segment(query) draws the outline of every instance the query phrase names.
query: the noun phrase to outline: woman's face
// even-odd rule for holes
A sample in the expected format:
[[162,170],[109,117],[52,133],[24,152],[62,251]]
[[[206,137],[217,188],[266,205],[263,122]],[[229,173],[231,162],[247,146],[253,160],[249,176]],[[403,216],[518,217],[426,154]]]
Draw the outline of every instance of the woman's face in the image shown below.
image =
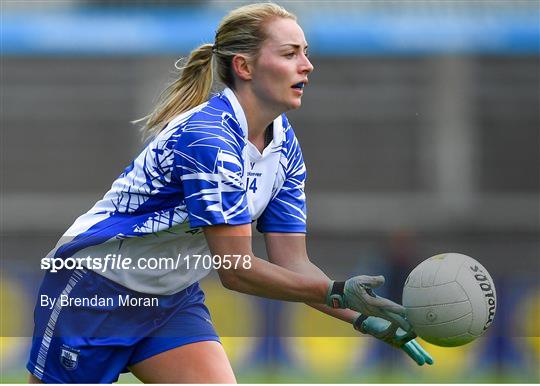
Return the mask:
[[313,71],[313,66],[307,57],[307,43],[303,32],[295,20],[284,18],[276,18],[265,24],[266,33],[268,37],[264,42],[253,65],[253,72],[251,84],[253,91],[257,97],[271,109],[282,112],[300,107],[303,90],[308,80],[308,74]]

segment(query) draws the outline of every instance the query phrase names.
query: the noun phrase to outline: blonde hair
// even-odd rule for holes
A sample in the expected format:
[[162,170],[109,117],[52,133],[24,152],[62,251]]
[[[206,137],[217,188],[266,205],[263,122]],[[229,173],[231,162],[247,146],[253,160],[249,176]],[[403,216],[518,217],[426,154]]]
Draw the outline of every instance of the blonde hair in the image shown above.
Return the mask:
[[223,18],[216,32],[214,44],[203,44],[191,52],[185,65],[181,69],[181,75],[162,92],[154,109],[149,115],[135,122],[145,121],[142,131],[145,138],[157,135],[169,121],[176,116],[201,104],[208,99],[213,82],[214,65],[219,79],[228,87],[234,88],[234,77],[232,67],[232,58],[238,54],[244,54],[252,58],[256,58],[262,44],[267,37],[265,32],[264,25],[273,18],[287,18],[296,20],[296,16],[275,3],[259,3],[243,6],[232,11]]

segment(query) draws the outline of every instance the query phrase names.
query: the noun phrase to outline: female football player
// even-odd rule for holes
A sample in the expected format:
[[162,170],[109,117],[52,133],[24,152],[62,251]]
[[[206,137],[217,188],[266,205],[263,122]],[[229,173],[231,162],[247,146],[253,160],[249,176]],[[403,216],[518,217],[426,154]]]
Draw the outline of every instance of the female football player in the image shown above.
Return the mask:
[[[34,337],[28,366],[31,382],[62,383],[98,383],[115,381],[121,372],[130,371],[143,382],[172,383],[235,383],[235,377],[214,329],[198,281],[215,268],[225,288],[240,292],[285,301],[305,302],[403,350],[419,364],[433,361],[415,341],[403,307],[372,292],[385,281],[382,277],[356,276],[344,282],[332,281],[309,260],[305,247],[306,215],[304,188],[306,172],[300,147],[284,112],[299,108],[313,67],[307,55],[308,45],[294,15],[273,3],[247,5],[231,12],[221,21],[213,44],[203,44],[192,52],[179,78],[166,89],[154,111],[146,118],[144,131],[151,141],[124,171],[100,201],[70,227],[47,257],[49,264],[65,263],[63,269],[47,271],[36,304]],[[252,251],[251,236],[253,221],[265,237],[269,261],[256,257]],[[214,70],[226,89],[209,99]],[[165,260],[174,265],[150,267],[150,258]]]

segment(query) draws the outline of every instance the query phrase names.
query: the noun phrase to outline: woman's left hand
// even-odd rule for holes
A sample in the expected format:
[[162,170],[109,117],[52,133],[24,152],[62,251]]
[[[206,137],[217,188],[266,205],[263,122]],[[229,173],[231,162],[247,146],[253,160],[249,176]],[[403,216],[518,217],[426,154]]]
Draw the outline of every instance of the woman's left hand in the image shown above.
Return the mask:
[[361,314],[353,323],[355,329],[365,334],[368,334],[396,348],[400,348],[420,366],[427,364],[431,365],[435,362],[428,352],[414,339],[417,336],[412,331],[408,333],[395,324],[381,318],[372,316],[367,317]]

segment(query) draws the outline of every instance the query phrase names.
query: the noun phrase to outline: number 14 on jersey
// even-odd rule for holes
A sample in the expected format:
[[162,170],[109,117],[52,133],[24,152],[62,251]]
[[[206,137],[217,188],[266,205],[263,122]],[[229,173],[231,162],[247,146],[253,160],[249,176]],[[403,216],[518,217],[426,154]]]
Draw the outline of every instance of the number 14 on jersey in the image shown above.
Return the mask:
[[248,190],[252,190],[253,193],[256,193],[257,189],[257,178],[251,178],[251,180],[248,176],[246,184]]

